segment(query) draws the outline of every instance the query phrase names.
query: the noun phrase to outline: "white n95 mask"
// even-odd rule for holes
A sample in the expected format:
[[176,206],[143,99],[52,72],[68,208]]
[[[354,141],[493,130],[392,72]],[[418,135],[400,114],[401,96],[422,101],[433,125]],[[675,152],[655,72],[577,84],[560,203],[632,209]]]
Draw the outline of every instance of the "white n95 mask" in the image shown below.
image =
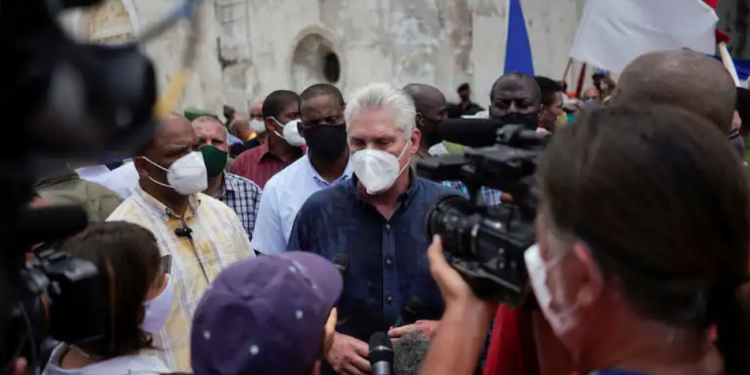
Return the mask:
[[383,192],[389,189],[404,170],[409,167],[408,161],[403,168],[399,168],[399,161],[404,154],[409,145],[408,140],[400,155],[397,157],[390,153],[378,150],[368,149],[357,151],[351,155],[351,160],[355,174],[365,188],[367,193],[371,195],[375,195]]
[[276,135],[286,140],[287,143],[292,146],[299,147],[306,144],[305,139],[299,135],[298,126],[301,120],[293,120],[285,124],[281,124],[278,120],[272,117],[276,123],[283,127],[283,135],[275,131],[274,132]]
[[167,284],[164,290],[155,298],[145,302],[145,314],[140,326],[143,331],[150,333],[155,333],[162,329],[165,325],[171,310],[175,291],[173,282],[170,275],[166,275],[167,279]]
[[552,295],[550,288],[547,284],[547,275],[549,270],[561,263],[565,256],[560,256],[546,264],[541,257],[538,244],[533,244],[524,254],[525,261],[531,285],[536,297],[539,306],[543,314],[553,330],[558,337],[565,335],[578,325],[578,319],[576,312],[579,306],[578,302],[570,306],[565,307],[561,310],[552,308]]
[[206,166],[201,152],[193,151],[175,161],[167,169],[161,166],[145,157],[142,158],[155,166],[167,172],[167,178],[168,184],[157,181],[150,176],[149,179],[153,182],[162,186],[171,188],[180,194],[187,196],[196,194],[205,190],[208,186]]
[[265,122],[258,120],[251,120],[250,122],[250,126],[252,130],[258,134],[260,134],[265,133],[267,129],[266,130]]

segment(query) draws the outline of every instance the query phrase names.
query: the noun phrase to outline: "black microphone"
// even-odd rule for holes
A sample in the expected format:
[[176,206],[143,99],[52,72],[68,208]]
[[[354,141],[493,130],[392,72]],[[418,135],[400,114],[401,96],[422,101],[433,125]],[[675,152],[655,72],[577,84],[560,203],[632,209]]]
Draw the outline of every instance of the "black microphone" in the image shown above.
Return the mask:
[[415,323],[419,317],[422,313],[425,307],[423,302],[417,297],[411,297],[406,303],[403,307],[400,313],[399,317],[393,327],[399,327]]
[[176,229],[175,229],[174,233],[179,237],[182,237],[191,238],[192,230],[191,228],[187,227],[181,227]]
[[369,359],[372,370],[372,375],[391,375],[393,366],[394,354],[392,344],[387,334],[382,332],[376,332],[370,337],[369,344]]
[[546,145],[551,139],[550,135],[537,133],[535,129],[529,129],[520,124],[509,123],[495,119],[460,118],[458,119],[449,119],[443,122],[438,126],[437,135],[439,139],[473,148],[480,148],[493,146],[499,142],[507,144],[511,139],[515,146],[513,147],[540,146]]
[[444,121],[438,126],[437,133],[437,138],[450,142],[455,143],[474,148],[486,147],[493,146],[495,143],[497,130],[506,124],[501,121],[493,119],[475,119],[457,118],[455,119],[448,119]]
[[341,274],[343,280],[345,280],[349,270],[350,264],[350,259],[347,255],[339,253],[334,256],[333,261],[334,264]]
[[55,241],[60,240],[78,233],[82,231],[87,227],[89,223],[87,214],[85,210],[79,206],[71,205],[63,206],[50,206],[34,208],[25,208],[22,212],[19,219],[20,233],[17,233],[18,238],[23,239],[23,246],[29,246],[41,242]]

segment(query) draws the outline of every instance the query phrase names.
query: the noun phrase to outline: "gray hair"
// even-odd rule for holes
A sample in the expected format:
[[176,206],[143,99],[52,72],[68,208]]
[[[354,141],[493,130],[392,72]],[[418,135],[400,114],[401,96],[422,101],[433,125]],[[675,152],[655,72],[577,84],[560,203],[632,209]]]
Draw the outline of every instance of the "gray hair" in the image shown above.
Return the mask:
[[226,134],[225,135],[226,141],[229,142],[229,136],[230,132],[228,128],[217,118],[212,116],[200,116],[198,117],[192,121],[191,126],[192,124],[201,123],[215,123],[222,127],[224,130]]
[[410,332],[394,342],[393,350],[394,352],[394,361],[393,363],[395,375],[417,375],[429,351],[430,341],[426,338],[420,335],[420,332]]
[[396,125],[398,129],[404,132],[406,137],[409,137],[415,126],[416,111],[414,103],[411,97],[402,90],[385,83],[375,83],[366,86],[356,92],[351,99],[347,102],[344,114],[348,130],[354,118],[358,116],[362,111],[373,108],[383,108],[392,112],[396,117]]

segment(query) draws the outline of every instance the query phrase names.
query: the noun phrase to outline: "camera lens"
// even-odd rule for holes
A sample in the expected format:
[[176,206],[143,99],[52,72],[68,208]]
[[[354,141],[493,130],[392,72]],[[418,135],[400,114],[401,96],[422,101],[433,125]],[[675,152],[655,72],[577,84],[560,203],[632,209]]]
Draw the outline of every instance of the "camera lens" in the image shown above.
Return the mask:
[[437,233],[441,236],[444,248],[452,254],[461,257],[470,257],[473,253],[472,246],[478,225],[481,220],[481,216],[477,212],[474,205],[468,200],[460,196],[449,196],[441,199],[428,211],[425,217],[425,227],[430,238]]

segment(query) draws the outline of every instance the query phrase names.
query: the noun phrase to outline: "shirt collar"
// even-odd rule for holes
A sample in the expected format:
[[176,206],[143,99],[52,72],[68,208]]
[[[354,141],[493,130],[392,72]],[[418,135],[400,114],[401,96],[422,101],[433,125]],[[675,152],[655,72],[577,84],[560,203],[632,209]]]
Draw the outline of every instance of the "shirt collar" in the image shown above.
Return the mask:
[[[260,150],[261,155],[260,156],[259,161],[267,157],[272,157],[280,160],[282,159],[275,155],[270,152],[269,143],[271,140],[270,136],[265,142],[258,146],[257,146],[261,151]],[[300,149],[300,155],[305,155],[307,150],[306,146],[302,146],[298,148]]]
[[337,183],[343,181],[350,179],[353,175],[353,168],[350,160],[347,160],[347,164],[344,171],[342,175],[338,178],[330,185],[318,172],[314,167],[311,162],[307,153],[304,157],[305,159],[305,163],[313,179],[317,184],[322,185],[329,186]]
[[[164,221],[168,221],[170,217],[181,219],[180,215],[176,214],[172,210],[145,191],[138,183],[133,191],[134,197],[140,205],[148,210],[155,215],[161,216]],[[188,219],[194,217],[201,202],[201,201],[197,194],[189,197],[189,207],[185,215],[184,219]]]
[[236,175],[229,173],[225,171],[223,174],[223,180],[221,196],[222,200],[228,192],[235,194],[242,191],[242,187],[240,184],[239,180]]

